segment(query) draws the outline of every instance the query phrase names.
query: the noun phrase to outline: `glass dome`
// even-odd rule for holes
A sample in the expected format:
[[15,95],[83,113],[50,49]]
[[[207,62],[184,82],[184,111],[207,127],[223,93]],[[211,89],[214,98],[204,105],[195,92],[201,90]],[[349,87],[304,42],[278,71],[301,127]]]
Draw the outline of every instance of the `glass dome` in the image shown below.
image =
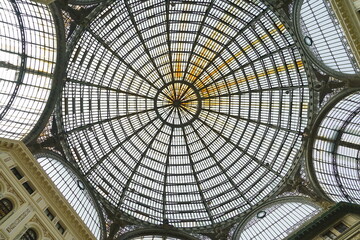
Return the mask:
[[64,144],[68,150],[68,156],[76,162],[102,199],[127,216],[153,224],[168,224],[182,228],[213,226],[228,220],[233,220],[274,193],[280,186],[285,177],[290,174],[297,161],[297,154],[301,148],[301,135],[307,124],[310,92],[304,65],[293,39],[286,27],[272,11],[260,1],[111,1],[98,7],[87,17],[90,22],[88,26],[78,27],[72,39],[66,84],[64,88],[58,115],[61,124],[59,131],[66,133]]

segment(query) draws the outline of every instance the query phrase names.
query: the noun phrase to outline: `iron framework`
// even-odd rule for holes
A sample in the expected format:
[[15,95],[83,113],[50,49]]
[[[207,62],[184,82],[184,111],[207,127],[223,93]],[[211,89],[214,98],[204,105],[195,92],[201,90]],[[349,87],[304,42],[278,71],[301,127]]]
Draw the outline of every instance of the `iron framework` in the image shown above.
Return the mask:
[[318,190],[322,192],[336,202],[343,201],[360,204],[360,199],[359,194],[360,178],[359,174],[360,166],[359,157],[360,159],[359,140],[360,136],[359,132],[360,116],[360,95],[358,89],[349,89],[341,92],[329,102],[319,114],[318,118],[314,124],[314,130],[309,143],[307,158],[307,163],[309,174],[318,185]]
[[309,83],[303,62],[292,36],[273,11],[259,1],[209,1],[108,1],[98,7],[87,17],[89,24],[80,26],[75,31],[70,41],[67,77],[58,114],[60,133],[67,137],[62,144],[67,151],[67,157],[78,164],[82,172],[103,199],[115,209],[125,215],[152,224],[168,224],[181,228],[195,228],[208,227],[234,220],[277,191],[297,163],[297,155],[302,145],[301,136],[307,124],[310,99]]

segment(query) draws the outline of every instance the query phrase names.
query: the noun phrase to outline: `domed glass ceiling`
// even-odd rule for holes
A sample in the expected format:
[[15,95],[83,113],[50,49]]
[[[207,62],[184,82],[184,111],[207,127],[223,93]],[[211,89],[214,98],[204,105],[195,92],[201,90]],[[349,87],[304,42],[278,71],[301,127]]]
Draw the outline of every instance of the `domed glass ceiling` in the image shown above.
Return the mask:
[[100,6],[89,16],[90,24],[76,29],[60,109],[61,130],[67,135],[64,144],[68,146],[68,156],[74,159],[90,182],[102,197],[116,209],[129,216],[154,224],[169,224],[178,227],[191,227],[212,226],[240,215],[276,191],[284,177],[290,173],[301,145],[301,134],[307,123],[309,95],[307,78],[300,55],[289,32],[272,11],[259,1],[123,1],[119,0]]

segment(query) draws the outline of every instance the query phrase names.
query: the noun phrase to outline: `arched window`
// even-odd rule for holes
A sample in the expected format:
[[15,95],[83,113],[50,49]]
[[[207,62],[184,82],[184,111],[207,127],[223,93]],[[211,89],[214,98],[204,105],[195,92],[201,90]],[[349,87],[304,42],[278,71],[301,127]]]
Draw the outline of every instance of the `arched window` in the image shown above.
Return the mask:
[[38,238],[38,236],[35,230],[31,228],[29,229],[21,236],[20,240],[37,240]]
[[12,202],[8,199],[6,198],[4,198],[0,200],[0,219],[1,219],[7,215],[13,208],[13,206]]

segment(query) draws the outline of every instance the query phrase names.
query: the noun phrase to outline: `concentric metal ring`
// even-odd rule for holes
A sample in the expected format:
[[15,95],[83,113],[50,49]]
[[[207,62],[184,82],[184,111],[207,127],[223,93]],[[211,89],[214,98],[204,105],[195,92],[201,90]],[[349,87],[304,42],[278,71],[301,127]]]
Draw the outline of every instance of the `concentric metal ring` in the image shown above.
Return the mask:
[[89,17],[90,25],[75,33],[77,42],[71,50],[66,84],[60,108],[60,131],[68,136],[63,144],[68,153],[68,157],[75,161],[106,204],[131,218],[154,224],[168,224],[181,228],[213,227],[226,221],[233,221],[276,192],[284,180],[292,171],[297,161],[297,155],[302,146],[301,138],[303,130],[307,125],[310,94],[304,64],[290,33],[274,13],[258,0],[240,1],[124,1],[118,0],[98,7]]
[[167,84],[162,87],[158,92],[155,97],[155,101],[154,105],[157,116],[165,123],[172,127],[178,127],[185,126],[192,123],[199,115],[202,106],[201,101],[201,97],[198,90],[191,83],[184,81],[175,81]]

